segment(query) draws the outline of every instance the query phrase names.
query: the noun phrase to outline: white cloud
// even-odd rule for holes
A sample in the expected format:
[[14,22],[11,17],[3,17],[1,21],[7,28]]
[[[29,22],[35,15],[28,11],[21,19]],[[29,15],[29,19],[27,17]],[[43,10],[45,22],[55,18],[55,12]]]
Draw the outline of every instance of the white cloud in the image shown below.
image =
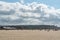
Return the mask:
[[60,9],[57,9],[53,7],[48,6],[48,5],[35,2],[28,4],[26,5],[21,3],[25,3],[23,1],[14,3],[11,3],[0,1],[0,24],[3,24],[1,25],[6,24],[22,24],[20,25],[25,24],[25,25],[30,24],[38,24],[36,25],[41,24],[54,24],[59,25],[60,23],[59,24],[60,18]]
[[20,3],[23,4],[24,4],[24,0],[20,0]]

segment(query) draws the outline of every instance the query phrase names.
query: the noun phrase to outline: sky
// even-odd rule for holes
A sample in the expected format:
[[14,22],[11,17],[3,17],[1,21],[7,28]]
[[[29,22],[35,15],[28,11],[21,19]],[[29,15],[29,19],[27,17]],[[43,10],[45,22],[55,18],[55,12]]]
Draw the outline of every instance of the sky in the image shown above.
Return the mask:
[[60,5],[60,0],[0,0],[0,25],[55,25],[60,26],[60,6],[59,3]]
[[[57,8],[60,8],[60,0],[24,0],[25,4],[28,3],[36,2],[41,3],[47,4],[48,5],[53,6]],[[10,2],[14,3],[12,2],[18,2],[22,0],[0,0],[1,1]]]

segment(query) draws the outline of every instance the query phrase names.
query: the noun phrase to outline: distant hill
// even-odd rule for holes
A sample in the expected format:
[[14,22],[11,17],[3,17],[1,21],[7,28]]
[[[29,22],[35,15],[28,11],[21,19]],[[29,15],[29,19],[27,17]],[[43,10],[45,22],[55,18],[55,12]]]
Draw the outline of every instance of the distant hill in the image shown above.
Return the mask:
[[0,24],[0,30],[24,30],[22,29],[29,30],[60,30],[60,27],[54,26],[56,25],[9,25],[1,26]]

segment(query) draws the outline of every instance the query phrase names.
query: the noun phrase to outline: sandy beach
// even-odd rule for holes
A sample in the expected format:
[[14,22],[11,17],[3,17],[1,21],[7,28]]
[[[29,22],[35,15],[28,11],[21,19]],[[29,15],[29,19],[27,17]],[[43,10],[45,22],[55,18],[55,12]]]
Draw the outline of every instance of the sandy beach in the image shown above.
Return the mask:
[[0,30],[0,40],[60,40],[60,31],[52,31],[52,30],[48,32],[48,31],[41,30],[43,31],[37,30]]

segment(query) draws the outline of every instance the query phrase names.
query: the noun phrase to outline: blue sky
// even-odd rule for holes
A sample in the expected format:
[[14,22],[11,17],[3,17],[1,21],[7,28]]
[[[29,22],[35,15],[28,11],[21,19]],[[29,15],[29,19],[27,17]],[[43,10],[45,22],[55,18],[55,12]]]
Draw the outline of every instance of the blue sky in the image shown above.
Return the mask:
[[[60,8],[60,0],[24,0],[25,3],[37,2],[49,5],[50,6],[54,6],[56,8]],[[17,2],[21,0],[0,0],[0,1],[11,2]]]

